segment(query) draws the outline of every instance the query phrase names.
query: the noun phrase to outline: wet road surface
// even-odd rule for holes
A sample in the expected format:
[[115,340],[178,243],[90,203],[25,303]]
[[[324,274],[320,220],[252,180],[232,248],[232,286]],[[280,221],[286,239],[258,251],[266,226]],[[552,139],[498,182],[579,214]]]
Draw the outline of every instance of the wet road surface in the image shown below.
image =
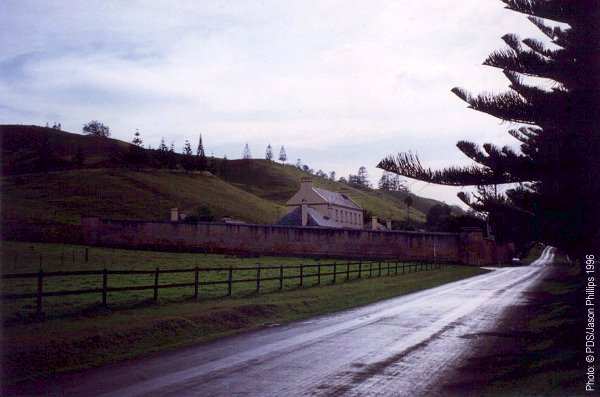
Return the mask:
[[311,320],[261,330],[199,346],[120,364],[59,377],[49,384],[37,385],[36,389],[50,394],[92,396],[319,396],[415,396],[436,394],[436,382],[445,370],[457,364],[468,349],[471,338],[478,333],[494,330],[495,323],[502,313],[523,298],[523,292],[534,286],[546,271],[554,256],[553,248],[547,248],[538,260],[528,267],[499,268],[490,273],[336,314],[317,317]]

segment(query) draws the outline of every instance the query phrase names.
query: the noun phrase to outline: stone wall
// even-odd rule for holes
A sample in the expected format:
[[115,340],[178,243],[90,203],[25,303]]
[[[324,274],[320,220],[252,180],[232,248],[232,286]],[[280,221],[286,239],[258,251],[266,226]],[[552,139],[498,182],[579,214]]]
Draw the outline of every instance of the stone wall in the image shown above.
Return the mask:
[[83,240],[86,244],[115,247],[245,254],[291,256],[361,258],[453,262],[483,265],[510,262],[510,247],[498,247],[493,241],[483,239],[481,230],[469,230],[459,234],[360,230],[268,225],[206,223],[190,224],[171,222],[151,222],[104,220],[97,218],[84,218],[82,222]]

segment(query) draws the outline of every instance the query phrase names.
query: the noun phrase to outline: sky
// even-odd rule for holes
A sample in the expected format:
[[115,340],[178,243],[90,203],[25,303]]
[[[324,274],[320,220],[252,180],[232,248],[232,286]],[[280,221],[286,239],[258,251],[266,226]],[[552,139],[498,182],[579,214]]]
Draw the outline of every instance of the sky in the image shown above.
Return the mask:
[[[471,163],[454,145],[460,139],[518,147],[518,143],[505,132],[510,126],[493,117],[471,110],[449,90],[457,86],[476,92],[503,92],[508,85],[500,70],[481,65],[491,51],[505,47],[500,37],[507,33],[542,38],[533,25],[522,15],[504,9],[500,0],[360,0],[165,1],[159,0],[98,1],[4,0],[0,1],[0,124],[62,124],[63,131],[78,132],[89,120],[99,120],[110,127],[113,138],[130,141],[138,128],[146,145],[157,147],[162,137],[180,152],[187,138],[194,146],[201,133],[207,153],[239,159],[247,142],[254,158],[263,158],[267,144],[273,145],[276,155],[283,144],[291,164],[299,158],[315,170],[333,171],[344,177],[365,165],[374,184],[382,173],[376,167],[379,160],[390,154],[409,151],[417,153],[425,166],[438,167]],[[459,205],[456,194],[461,188],[439,186],[408,180],[412,192]]]

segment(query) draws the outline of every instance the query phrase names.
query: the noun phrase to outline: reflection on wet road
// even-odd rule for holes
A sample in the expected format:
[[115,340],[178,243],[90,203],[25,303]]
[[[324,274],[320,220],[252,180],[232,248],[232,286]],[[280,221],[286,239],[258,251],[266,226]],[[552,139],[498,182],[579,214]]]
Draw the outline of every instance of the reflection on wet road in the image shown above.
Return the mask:
[[68,395],[139,396],[300,396],[304,395],[395,396],[424,396],[434,390],[436,379],[444,369],[456,363],[476,334],[493,330],[495,322],[503,311],[523,298],[523,292],[532,287],[548,267],[554,257],[553,248],[547,248],[539,259],[528,267],[500,268],[490,273],[348,311],[229,338],[206,345],[163,354],[155,357],[88,371],[78,375],[70,375],[57,379],[53,389]]

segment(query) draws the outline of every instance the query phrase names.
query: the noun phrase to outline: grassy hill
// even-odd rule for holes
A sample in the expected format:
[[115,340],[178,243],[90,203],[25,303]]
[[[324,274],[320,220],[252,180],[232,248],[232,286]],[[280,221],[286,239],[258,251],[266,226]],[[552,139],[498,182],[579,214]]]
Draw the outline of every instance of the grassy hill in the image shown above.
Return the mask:
[[[169,208],[177,207],[188,213],[196,212],[200,206],[208,207],[216,217],[228,215],[254,223],[273,223],[285,212],[285,202],[299,189],[300,178],[308,174],[293,166],[262,160],[228,160],[224,167],[222,159],[212,159],[216,174],[152,168],[137,170],[128,168],[125,159],[131,145],[118,140],[75,134],[43,127],[4,125],[0,127],[0,140],[2,147],[2,219],[35,222],[79,223],[81,216],[99,216],[108,218],[158,220],[168,219]],[[316,186],[345,193],[374,215],[401,221],[406,218],[406,208],[403,202],[406,193],[391,193],[374,190],[366,190],[321,178],[312,177]],[[423,222],[428,209],[439,201],[413,196],[414,203],[410,214],[412,221]],[[36,168],[45,152],[51,154],[52,172],[41,172]],[[78,153],[82,153],[83,161],[74,161]]]

